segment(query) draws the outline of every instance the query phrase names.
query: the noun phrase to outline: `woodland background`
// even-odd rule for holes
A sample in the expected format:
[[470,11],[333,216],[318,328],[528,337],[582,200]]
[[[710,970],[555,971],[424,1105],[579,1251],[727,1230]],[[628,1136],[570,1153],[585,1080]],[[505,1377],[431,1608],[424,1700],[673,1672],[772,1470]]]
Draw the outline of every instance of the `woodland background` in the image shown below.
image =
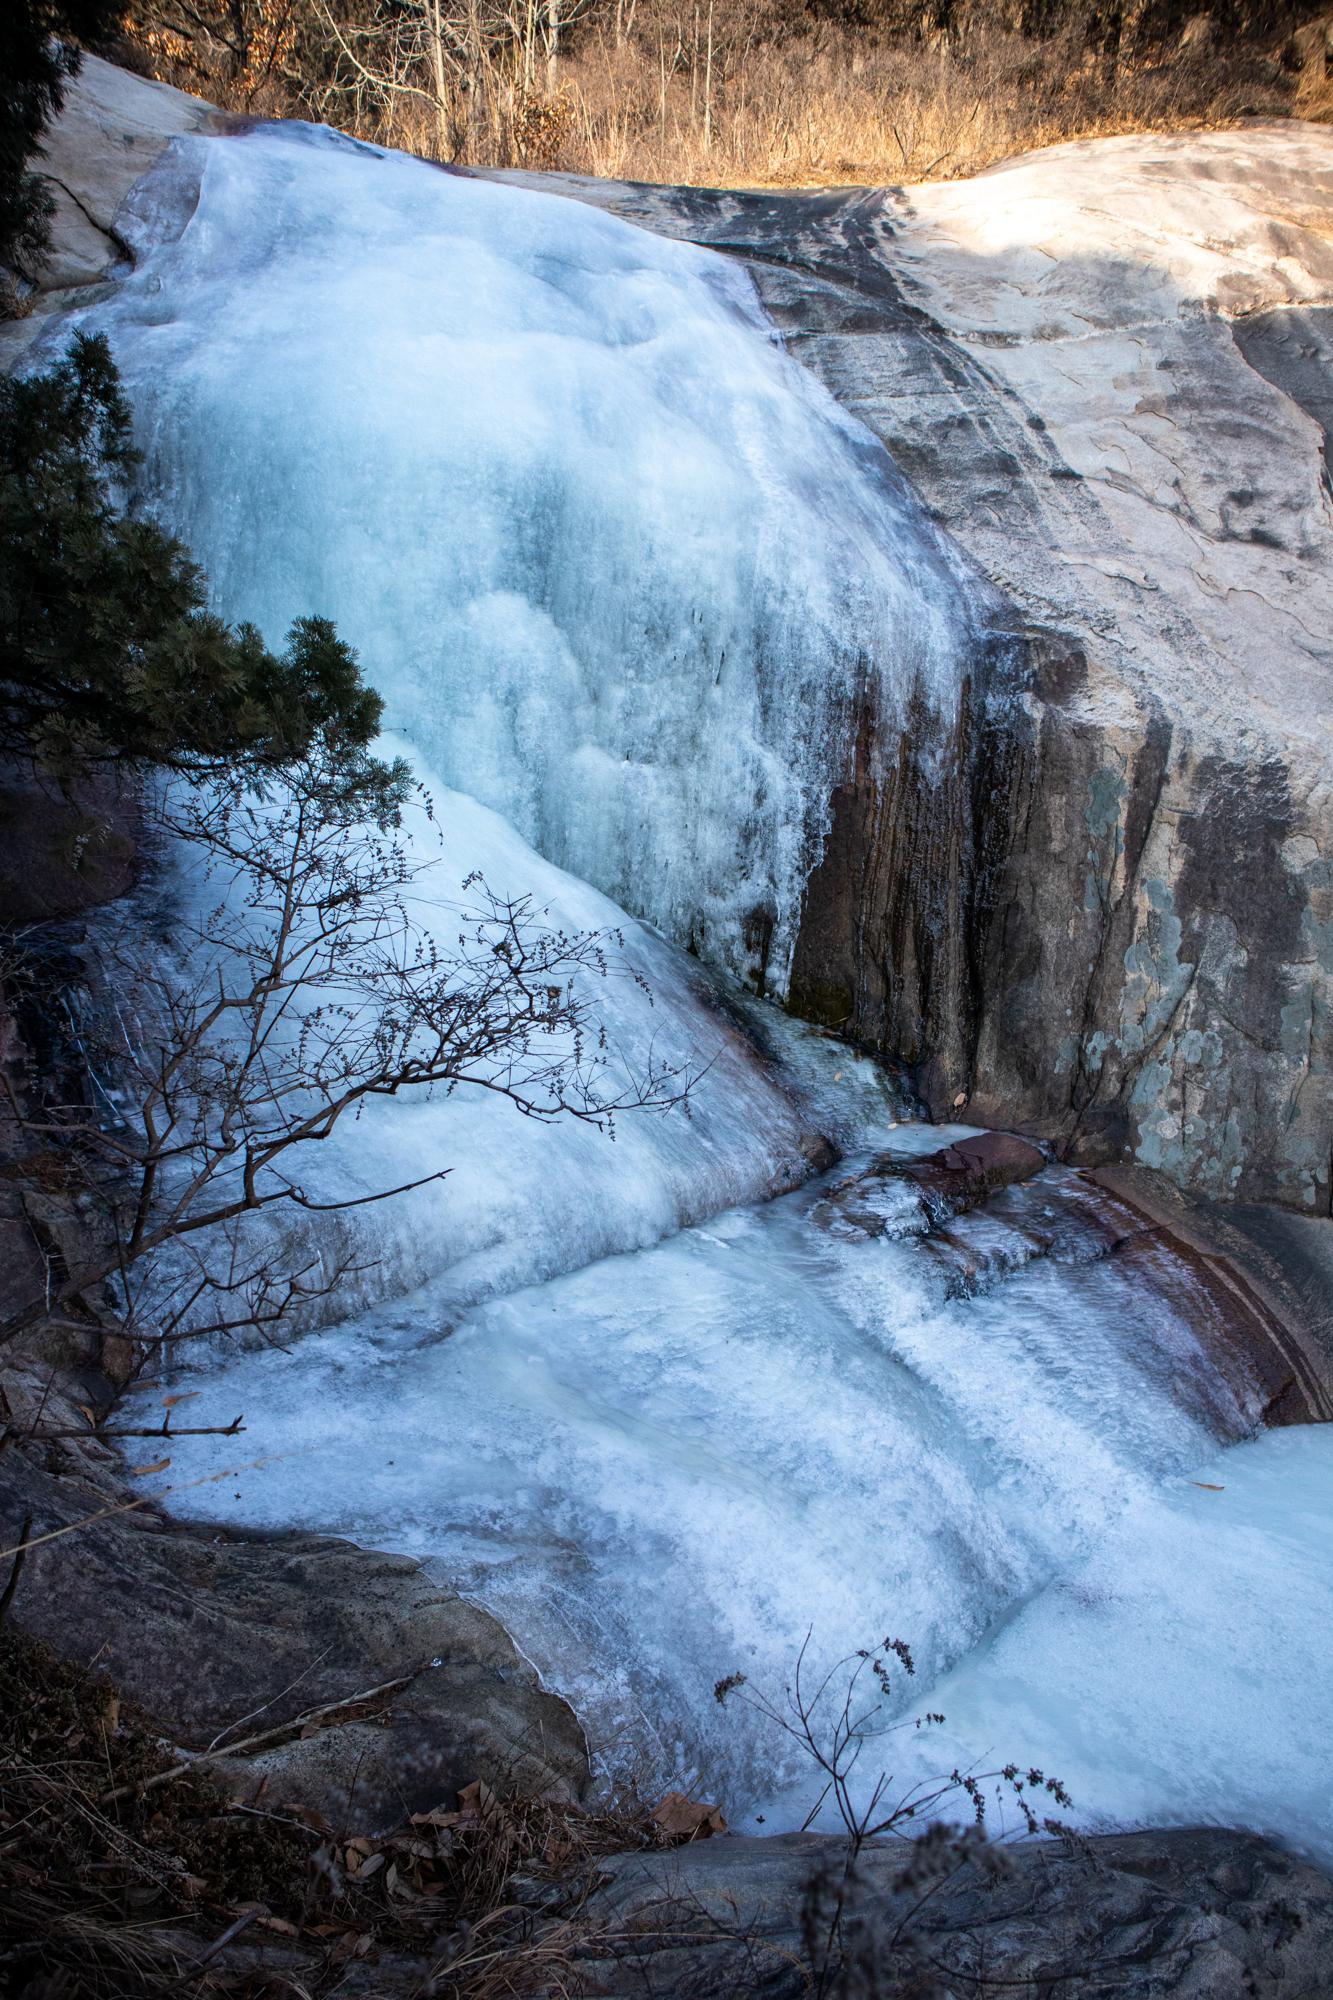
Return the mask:
[[1070,0],[445,0],[131,0],[120,31],[102,52],[238,113],[310,117],[441,161],[586,173],[633,180],[740,186],[899,182],[971,174],[1017,151],[1090,135],[1230,124],[1252,117],[1328,118],[1333,107],[1333,18],[1313,0]]

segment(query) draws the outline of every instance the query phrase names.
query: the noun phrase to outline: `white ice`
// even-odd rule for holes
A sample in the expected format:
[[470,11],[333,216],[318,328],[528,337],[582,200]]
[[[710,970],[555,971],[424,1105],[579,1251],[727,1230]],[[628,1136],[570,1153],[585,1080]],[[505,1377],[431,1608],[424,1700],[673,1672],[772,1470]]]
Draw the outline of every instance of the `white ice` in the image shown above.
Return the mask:
[[1328,1644],[1328,1609],[1333,1588],[1333,1427],[1313,1425],[1272,1431],[1189,1467],[1189,1476],[1126,1490],[1124,1510],[1097,1552],[1039,1593],[983,1647],[934,1685],[926,1705],[946,1713],[946,1726],[929,1741],[901,1741],[895,1767],[903,1780],[953,1764],[1011,1759],[1058,1774],[1074,1794],[1083,1825],[1238,1824],[1276,1835],[1327,1863],[1333,1862],[1333,1789],[1327,1754],[1333,1731],[1333,1661]]
[[[292,1156],[293,1169],[312,1202],[342,1205],[443,1172],[448,1176],[387,1202],[311,1219],[302,1211],[276,1210],[285,1266],[296,1269],[314,1249],[326,1272],[348,1255],[361,1268],[282,1333],[286,1339],[328,1312],[340,1316],[433,1279],[433,1331],[480,1299],[658,1239],[736,1202],[757,1200],[801,1183],[824,1144],[821,1125],[797,1084],[788,1087],[714,998],[715,985],[696,962],[590,887],[541,858],[494,812],[417,771],[430,804],[412,803],[401,834],[411,879],[403,898],[413,922],[445,952],[458,941],[460,913],[478,902],[463,884],[475,871],[499,898],[530,898],[533,924],[552,931],[598,934],[606,970],[582,969],[572,981],[606,1038],[598,1094],[614,1100],[658,1069],[676,1073],[663,1094],[688,1086],[688,1103],[618,1114],[611,1130],[566,1118],[538,1123],[487,1087],[463,1083],[447,1096],[414,1089],[369,1102],[332,1135]],[[179,923],[187,936],[204,930],[209,912],[235,904],[234,923],[250,921],[226,876],[201,867],[198,850],[179,849],[175,867],[153,885],[149,910],[133,906],[124,919],[132,932]],[[224,977],[235,977],[226,946],[218,954]],[[390,737],[380,746],[389,757],[407,746]]]
[[[144,490],[207,570],[220,608],[278,640],[299,613],[333,616],[389,702],[387,719],[445,781],[503,812],[541,852],[732,971],[784,977],[800,901],[847,742],[852,695],[867,676],[878,689],[886,742],[911,693],[951,713],[975,637],[971,592],[879,446],[778,345],[741,266],[559,198],[461,177],[304,126],[177,141],[140,195],[140,264],[82,323],[109,332],[147,456]],[[198,178],[198,205],[177,238],[164,218]]]
[[[779,1692],[808,1627],[818,1663],[889,1634],[908,1640],[919,1668],[903,1712],[944,1709],[949,1728],[895,1742],[901,1782],[956,1761],[1036,1761],[1071,1785],[1081,1825],[1150,1818],[1246,1820],[1333,1853],[1333,1812],[1319,1788],[1318,1734],[1333,1722],[1333,1674],[1323,1656],[1321,1607],[1333,1582],[1333,1434],[1267,1439],[1217,1457],[1217,1430],[1241,1432],[1248,1411],[1224,1408],[1207,1353],[1164,1296],[1079,1242],[1077,1183],[1057,1173],[1022,1192],[1013,1220],[1068,1202],[1070,1235],[1059,1260],[1012,1256],[989,1292],[953,1298],[919,1233],[866,1237],[828,1230],[820,1180],[763,1207],[732,1210],[642,1253],[608,1260],[483,1305],[447,1341],[431,1340],[431,1290],[285,1354],[253,1354],[192,1382],[202,1422],[246,1414],[246,1440],[179,1445],[170,1479],[193,1484],[175,1504],[218,1522],[303,1525],[414,1553],[497,1612],[546,1677],[574,1700],[601,1762],[719,1796],[736,1823],[799,1824],[815,1796],[800,1758],[743,1708],[713,1702],[714,1682],[735,1670]],[[907,1153],[937,1144],[947,1131],[884,1125],[874,1137]]]

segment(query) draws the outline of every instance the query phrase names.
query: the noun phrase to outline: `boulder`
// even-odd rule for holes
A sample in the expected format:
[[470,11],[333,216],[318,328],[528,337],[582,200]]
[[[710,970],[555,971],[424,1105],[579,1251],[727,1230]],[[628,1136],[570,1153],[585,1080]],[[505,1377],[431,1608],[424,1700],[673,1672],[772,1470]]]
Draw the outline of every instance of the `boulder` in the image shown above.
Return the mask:
[[935,1176],[961,1177],[960,1185],[981,1200],[987,1193],[1030,1178],[1047,1163],[1039,1148],[1014,1133],[984,1131],[953,1142],[936,1153],[910,1164],[909,1170],[922,1186]]
[[[545,1690],[494,1617],[428,1578],[415,1560],[299,1533],[264,1538],[178,1522],[159,1513],[118,1481],[110,1456],[56,1446],[44,1465],[31,1447],[13,1445],[0,1458],[0,1547],[15,1543],[26,1520],[36,1536],[82,1520],[88,1524],[29,1550],[8,1616],[65,1657],[96,1661],[185,1754],[235,1749],[214,1766],[240,1797],[251,1798],[266,1780],[266,1797],[318,1809],[339,1827],[383,1828],[447,1801],[476,1777],[503,1791],[575,1800],[589,1781],[584,1735],[567,1703]],[[48,1426],[72,1408],[72,1384],[43,1408]]]
[[34,164],[54,198],[50,254],[36,290],[25,298],[23,316],[0,322],[0,367],[13,367],[46,326],[49,316],[91,299],[97,286],[114,281],[114,273],[132,260],[132,249],[118,219],[125,197],[176,135],[207,129],[224,116],[200,100],[89,55],[84,55],[78,76],[68,90],[64,110],[44,135],[41,152]]
[[1287,47],[1286,56],[1289,66],[1314,77],[1321,78],[1327,74],[1333,52],[1333,15],[1324,15],[1297,28],[1291,36]]
[[126,894],[135,883],[139,858],[134,787],[104,773],[74,781],[67,789],[29,769],[12,763],[0,765],[0,922],[21,926],[71,919]]
[[[1047,1165],[1042,1151],[1016,1134],[987,1131],[948,1143],[935,1152],[917,1157],[885,1153],[835,1184],[819,1202],[815,1218],[827,1227],[834,1218],[864,1234],[902,1234],[923,1226],[931,1231],[978,1206],[1003,1188],[1028,1179]],[[883,1199],[884,1190],[898,1184],[916,1192],[921,1218],[905,1216],[900,1205]]]

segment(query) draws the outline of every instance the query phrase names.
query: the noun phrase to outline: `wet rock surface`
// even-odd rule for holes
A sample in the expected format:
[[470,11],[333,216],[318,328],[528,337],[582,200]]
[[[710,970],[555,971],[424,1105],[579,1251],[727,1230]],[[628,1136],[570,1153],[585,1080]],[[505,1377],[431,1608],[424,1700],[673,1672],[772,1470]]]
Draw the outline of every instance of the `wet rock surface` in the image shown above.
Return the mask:
[[905,1173],[921,1191],[926,1211],[931,1220],[964,1212],[1003,1188],[1029,1179],[1047,1163],[1041,1150],[1015,1134],[988,1131],[954,1142],[936,1153],[906,1164]]
[[921,1235],[922,1247],[943,1274],[947,1296],[976,1296],[1036,1259],[1078,1265],[1112,1257],[1144,1293],[1157,1296],[1194,1330],[1210,1362],[1214,1392],[1205,1396],[1216,1434],[1238,1440],[1258,1426],[1333,1420],[1333,1346],[1327,1311],[1333,1256],[1327,1224],[1267,1206],[1213,1204],[1183,1193],[1164,1175],[1140,1168],[1071,1169],[1051,1165],[1037,1148],[1013,1134],[986,1131],[918,1158],[885,1153],[833,1183],[812,1212],[816,1225],[841,1236]]
[[[816,1211],[826,1227],[834,1216],[870,1235],[921,1228],[942,1229],[950,1219],[979,1206],[1003,1188],[1029,1179],[1048,1164],[1040,1149],[1015,1134],[987,1131],[955,1140],[932,1153],[915,1156],[884,1153],[831,1188]],[[896,1188],[916,1197],[919,1217],[914,1220],[903,1217],[901,1202],[882,1207],[875,1199],[878,1191]]]

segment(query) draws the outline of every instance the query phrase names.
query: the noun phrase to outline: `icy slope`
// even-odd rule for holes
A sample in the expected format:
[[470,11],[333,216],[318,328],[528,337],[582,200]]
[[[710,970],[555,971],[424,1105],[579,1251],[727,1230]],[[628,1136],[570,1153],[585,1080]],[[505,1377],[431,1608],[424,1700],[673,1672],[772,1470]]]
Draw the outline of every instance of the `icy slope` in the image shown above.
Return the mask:
[[[414,1087],[393,1098],[371,1099],[326,1141],[301,1148],[294,1170],[311,1201],[333,1206],[445,1172],[446,1177],[374,1206],[313,1215],[281,1207],[251,1221],[244,1238],[252,1256],[264,1230],[278,1229],[278,1267],[299,1270],[314,1251],[325,1273],[346,1256],[360,1266],[304,1318],[344,1317],[367,1303],[437,1280],[423,1335],[437,1337],[465,1305],[658,1239],[738,1201],[758,1200],[801,1183],[824,1152],[823,1123],[714,1001],[711,981],[696,963],[592,889],[537,856],[499,815],[425,777],[428,790],[406,813],[403,840],[410,880],[400,895],[424,943],[447,954],[468,927],[460,913],[479,906],[474,874],[500,899],[530,898],[532,928],[601,938],[605,972],[590,964],[561,981],[586,1002],[605,1049],[588,1048],[603,1101],[629,1096],[654,1071],[675,1073],[663,1096],[688,1086],[688,1101],[657,1110],[625,1110],[608,1129],[567,1118],[542,1124],[481,1084],[461,1084],[448,1096]],[[191,849],[180,849],[173,868],[126,917],[132,942],[159,927],[178,942],[191,984],[217,962],[225,984],[238,976],[230,951],[189,942],[245,924],[247,886],[198,865]],[[391,738],[382,746],[390,756],[407,746]],[[299,1007],[286,1031],[299,1036]]]
[[220,608],[279,639],[293,615],[313,610],[336,619],[388,700],[388,719],[446,781],[505,813],[540,851],[730,969],[782,978],[860,687],[873,676],[883,716],[902,715],[913,693],[951,714],[974,638],[969,597],[942,545],[877,444],[777,344],[743,271],[711,253],[664,241],[573,202],[462,178],[304,126],[177,140],[134,197],[138,267],[82,323],[109,332],[148,455],[144,492],[208,570]]
[[[496,1613],[553,1685],[572,1698],[603,1764],[719,1795],[734,1823],[758,1811],[769,1831],[800,1824],[818,1792],[807,1766],[742,1707],[714,1703],[714,1683],[735,1670],[779,1694],[808,1629],[812,1666],[890,1633],[910,1642],[919,1669],[905,1711],[943,1710],[949,1727],[891,1742],[899,1781],[962,1764],[1033,1760],[1070,1783],[1080,1824],[1149,1819],[1248,1821],[1333,1854],[1333,1822],[1316,1778],[1333,1703],[1320,1608],[1332,1586],[1333,1432],[1287,1433],[1217,1456],[1254,1414],[1229,1399],[1195,1331],[1137,1267],[1095,1256],[1079,1225],[1079,1182],[1056,1172],[955,1228],[992,1244],[998,1277],[978,1296],[949,1297],[905,1192],[899,1233],[870,1238],[828,1228],[819,1181],[763,1208],[737,1209],[652,1248],[487,1303],[444,1342],[422,1342],[435,1308],[431,1291],[294,1351],[238,1358],[217,1379],[191,1378],[202,1423],[247,1414],[246,1439],[180,1444],[169,1478],[183,1482],[260,1460],[176,1502],[223,1524],[299,1525],[421,1555]],[[862,1141],[909,1151],[938,1144],[940,1128],[885,1127],[862,1098]],[[1023,1222],[1068,1205],[1062,1253],[1033,1261]]]

